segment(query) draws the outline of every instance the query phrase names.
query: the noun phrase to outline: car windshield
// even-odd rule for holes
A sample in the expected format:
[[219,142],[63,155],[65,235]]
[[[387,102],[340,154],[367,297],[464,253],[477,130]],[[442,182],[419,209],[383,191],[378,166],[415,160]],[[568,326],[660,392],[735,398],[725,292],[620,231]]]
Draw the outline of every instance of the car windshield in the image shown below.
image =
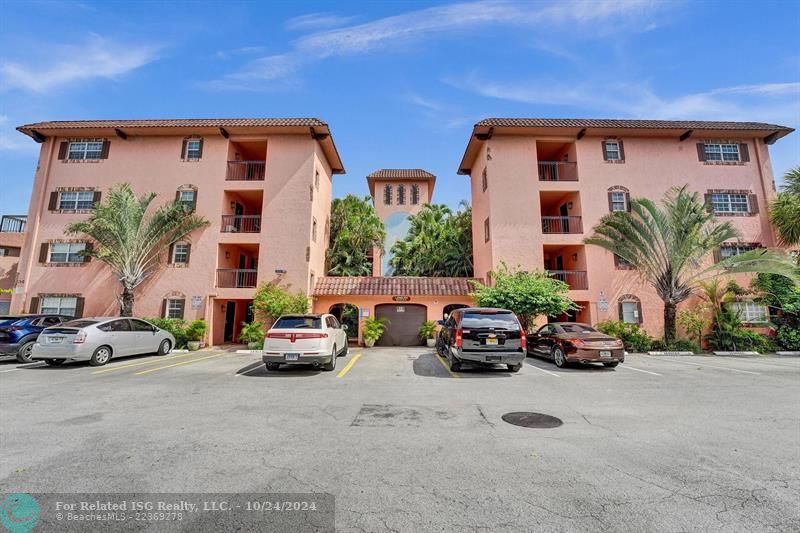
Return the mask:
[[461,328],[483,328],[502,329],[515,330],[519,329],[519,323],[513,313],[483,312],[485,313],[465,313],[462,320]]
[[317,317],[303,316],[291,316],[287,317],[280,317],[272,327],[272,329],[321,329],[321,318]]
[[25,317],[15,317],[8,316],[4,317],[0,317],[0,326],[8,326],[23,322],[25,319]]
[[587,325],[575,324],[561,324],[559,327],[566,333],[589,333],[598,332],[593,328]]
[[78,320],[73,320],[65,323],[64,326],[74,328],[81,328],[90,326],[99,322],[91,320],[84,320],[80,319]]

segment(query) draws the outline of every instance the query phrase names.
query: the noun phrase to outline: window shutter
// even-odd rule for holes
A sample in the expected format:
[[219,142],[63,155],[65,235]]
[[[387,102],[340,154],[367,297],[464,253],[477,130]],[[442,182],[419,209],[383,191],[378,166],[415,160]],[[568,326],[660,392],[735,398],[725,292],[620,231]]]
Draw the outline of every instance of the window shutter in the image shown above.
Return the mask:
[[747,143],[742,143],[739,145],[740,157],[740,161],[745,162],[749,162],[750,160],[749,152],[749,148]]
[[50,193],[49,203],[48,210],[53,211],[59,210],[58,209],[58,205],[59,193],[55,191]]
[[100,192],[102,191],[94,191],[93,204],[95,206],[100,203],[102,193]]
[[68,141],[64,141],[60,143],[58,155],[58,160],[65,160],[67,157],[68,150],[69,146],[69,142]]
[[198,158],[202,158],[203,152],[204,139],[200,138],[202,139],[199,139],[199,154]]
[[635,303],[638,305],[637,306],[638,316],[638,323],[641,324],[643,323],[643,318],[642,305],[640,301],[639,301]]
[[629,212],[631,212],[630,193],[626,192],[625,193],[626,210]]
[[606,162],[608,160],[608,156],[607,152],[606,141],[602,141],[601,145],[602,147],[603,158]]
[[187,142],[187,138],[182,141],[181,155],[181,159],[186,159]]
[[721,249],[718,247],[713,250],[713,254],[714,264],[718,263],[722,260],[721,253]]
[[89,242],[85,244],[85,246],[83,260],[84,263],[87,263],[91,261],[91,254],[93,250],[93,243]]
[[107,159],[109,155],[110,145],[110,141],[106,140],[104,142],[103,140],[101,155],[101,159]]
[[168,256],[168,264],[173,264],[174,254],[174,249],[175,243],[171,243],[169,247]]
[[39,306],[40,298],[38,297],[32,297],[30,301],[30,305],[29,310],[30,313],[34,314],[39,312]]
[[191,253],[191,244],[187,243],[186,246],[186,263],[187,265],[190,261]]
[[43,263],[44,264],[48,262],[48,258],[49,244],[47,243],[42,243],[40,249],[39,259],[39,263]]
[[307,248],[306,246],[305,258],[306,262],[309,262],[310,260],[310,246],[308,246]]
[[167,306],[168,300],[166,299],[162,299],[161,314],[160,313],[161,318],[167,318]]
[[191,209],[193,212],[196,211],[197,201],[198,191],[195,190],[193,196],[192,204],[191,205]]
[[758,214],[759,212],[759,208],[757,195],[753,194],[749,194],[749,201],[750,213],[753,214]]
[[181,191],[177,190],[175,194],[175,202],[178,202],[180,199],[180,195]]
[[84,313],[85,302],[85,298],[81,297],[77,297],[76,300],[76,305],[75,318],[82,318]]
[[705,144],[703,143],[697,143],[696,146],[697,146],[698,160],[702,162],[706,161],[705,156]]
[[608,206],[609,212],[612,212],[613,214],[613,207],[612,192],[609,191],[607,195],[608,197]]
[[620,160],[624,161],[625,159],[625,155],[623,141],[620,139],[618,139],[619,152],[620,156]]
[[618,319],[619,321],[623,321],[624,319],[623,306],[622,302],[618,302]]
[[180,315],[180,319],[184,319],[185,301],[185,299],[181,299],[177,301],[179,302]]
[[712,197],[711,193],[705,193],[704,196],[704,200],[707,212],[711,213],[712,211],[713,213]]

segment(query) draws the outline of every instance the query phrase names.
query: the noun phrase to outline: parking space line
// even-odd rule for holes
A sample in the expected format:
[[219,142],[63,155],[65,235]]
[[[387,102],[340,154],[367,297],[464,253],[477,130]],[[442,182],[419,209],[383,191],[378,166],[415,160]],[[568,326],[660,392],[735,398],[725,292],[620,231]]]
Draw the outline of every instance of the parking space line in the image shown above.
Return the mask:
[[236,377],[249,374],[258,370],[264,369],[264,367],[265,367],[263,362],[255,362],[257,363],[253,363],[255,367],[250,369],[243,372],[237,372],[235,375]]
[[0,373],[6,373],[16,371],[21,369],[16,367],[14,368],[5,370],[1,370]]
[[434,354],[441,364],[450,375],[452,377],[456,378],[460,378],[460,376],[452,371],[438,353]]
[[13,368],[4,370],[0,370],[0,373],[5,373],[15,371],[21,369],[35,367],[44,365],[46,363],[43,361],[37,361],[32,363],[21,364]]
[[662,376],[662,374],[657,373],[650,371],[637,368],[627,365],[623,365],[616,367],[619,368],[624,368],[630,370],[636,371],[653,375],[658,376]]
[[360,359],[363,354],[359,353],[353,356],[353,357],[342,370],[338,373],[336,377],[340,378],[344,377],[359,359]]
[[555,377],[561,377],[560,375],[550,371],[546,370],[535,365],[531,363],[530,362],[528,366],[529,366],[535,369],[552,376]]
[[756,372],[737,369],[721,366],[711,365],[703,363],[686,361],[680,361],[668,359],[661,359],[651,356],[642,356],[652,359],[658,359],[662,361],[674,363],[679,364],[691,365],[712,368],[717,369],[726,370],[739,373],[757,375],[761,375],[760,373]]
[[93,375],[97,374],[101,374],[117,370],[149,364],[173,360],[179,358],[194,354],[188,353],[165,357],[159,357],[155,359],[148,359],[147,361],[143,361],[127,364],[116,365],[92,372]]
[[209,359],[223,356],[229,354],[226,352],[195,359],[194,359],[173,364],[154,368],[138,372],[134,375],[143,375],[160,370],[191,364],[201,361]]

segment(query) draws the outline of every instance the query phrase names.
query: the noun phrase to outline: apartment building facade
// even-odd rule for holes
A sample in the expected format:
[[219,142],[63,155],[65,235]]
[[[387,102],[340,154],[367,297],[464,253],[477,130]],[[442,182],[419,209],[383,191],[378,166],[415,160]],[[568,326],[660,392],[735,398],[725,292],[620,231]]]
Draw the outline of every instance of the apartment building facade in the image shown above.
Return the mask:
[[0,219],[0,316],[10,314],[12,294],[17,290],[18,266],[24,240],[24,233],[26,226],[26,215],[3,215]]
[[[558,318],[593,324],[610,318],[641,324],[651,335],[662,333],[663,304],[651,288],[643,284],[623,260],[600,248],[582,243],[602,217],[609,212],[629,209],[630,198],[645,197],[659,201],[670,188],[685,185],[702,195],[719,220],[731,221],[742,232],[742,242],[732,242],[716,252],[714,260],[757,247],[776,247],[777,239],[765,213],[776,192],[767,146],[793,131],[786,127],[762,123],[694,121],[496,118],[479,121],[474,127],[458,171],[470,177],[473,208],[473,236],[475,275],[489,280],[501,264],[526,270],[545,270],[570,286],[569,296],[581,306],[580,312]],[[743,301],[742,314],[755,323],[766,311],[763,307]]]
[[275,281],[310,295],[317,276],[323,275],[333,175],[345,173],[327,124],[316,118],[214,119],[44,122],[22,126],[17,129],[41,143],[20,264],[11,305],[11,312],[59,312],[85,316],[116,315],[120,286],[106,266],[79,253],[93,243],[64,233],[67,224],[82,219],[111,187],[128,182],[137,194],[156,193],[156,206],[178,199],[211,223],[170,247],[163,262],[167,265],[138,288],[135,309],[136,315],[208,320],[210,344],[236,342],[242,322],[252,320],[251,300],[258,283]]

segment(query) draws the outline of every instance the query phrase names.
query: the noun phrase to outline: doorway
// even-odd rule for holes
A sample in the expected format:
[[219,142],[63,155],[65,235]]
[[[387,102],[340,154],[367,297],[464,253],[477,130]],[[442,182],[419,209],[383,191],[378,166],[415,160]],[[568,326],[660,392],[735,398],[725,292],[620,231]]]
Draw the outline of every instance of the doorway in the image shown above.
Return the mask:
[[225,343],[229,343],[233,342],[235,321],[236,305],[236,301],[228,301],[226,304],[225,318],[224,331],[224,335],[223,339]]
[[561,229],[560,227],[562,233],[570,233],[569,228],[568,208],[567,204],[562,204],[560,207],[561,225]]
[[418,346],[422,344],[422,340],[419,336],[419,329],[427,317],[427,309],[424,305],[412,304],[382,304],[375,307],[375,317],[387,319],[387,329],[375,344],[381,346]]

